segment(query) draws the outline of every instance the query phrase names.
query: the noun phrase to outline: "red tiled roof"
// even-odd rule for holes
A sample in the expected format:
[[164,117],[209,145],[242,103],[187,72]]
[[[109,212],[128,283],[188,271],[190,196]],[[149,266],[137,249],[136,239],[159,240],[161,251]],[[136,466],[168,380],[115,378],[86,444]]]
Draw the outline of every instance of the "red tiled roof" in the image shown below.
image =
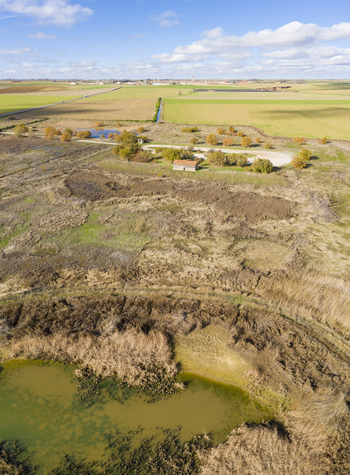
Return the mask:
[[198,161],[184,160],[174,160],[173,163],[173,165],[191,166],[194,166],[198,164]]

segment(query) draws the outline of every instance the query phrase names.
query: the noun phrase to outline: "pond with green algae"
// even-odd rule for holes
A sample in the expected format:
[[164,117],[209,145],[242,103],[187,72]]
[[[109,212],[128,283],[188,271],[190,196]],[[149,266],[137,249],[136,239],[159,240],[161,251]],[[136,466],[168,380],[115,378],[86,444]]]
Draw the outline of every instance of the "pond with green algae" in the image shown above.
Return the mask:
[[[56,363],[49,363],[22,361],[12,361],[1,364],[0,381],[0,439],[9,440],[19,440],[26,449],[24,455],[30,455],[34,465],[39,466],[36,473],[45,474],[59,466],[66,454],[88,460],[103,460],[107,443],[105,438],[110,434],[127,434],[139,427],[142,428],[142,438],[154,436],[160,438],[164,430],[174,430],[179,427],[179,437],[182,442],[190,439],[193,435],[205,432],[210,434],[215,442],[223,441],[233,427],[245,422],[259,422],[272,418],[268,410],[251,400],[247,393],[236,387],[216,382],[188,373],[180,374],[180,379],[185,383],[186,389],[167,398],[150,402],[145,395],[124,388],[114,391],[114,398],[108,390],[108,384],[102,384],[99,397],[89,406],[81,402],[77,389],[78,382],[74,377],[75,366]],[[134,444],[142,440],[137,435]]]

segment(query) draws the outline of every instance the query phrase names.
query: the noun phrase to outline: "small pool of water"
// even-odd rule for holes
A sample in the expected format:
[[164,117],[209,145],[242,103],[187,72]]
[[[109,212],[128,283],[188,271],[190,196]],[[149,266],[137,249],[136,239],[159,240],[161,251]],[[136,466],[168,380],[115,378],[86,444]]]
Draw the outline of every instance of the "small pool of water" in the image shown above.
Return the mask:
[[100,138],[102,134],[103,136],[104,134],[105,138],[108,138],[109,133],[116,134],[120,135],[119,134],[121,133],[114,129],[104,129],[102,126],[101,128],[83,129],[77,129],[77,131],[90,131],[92,135],[90,136],[93,138]]
[[37,474],[46,474],[60,464],[66,454],[91,460],[103,460],[105,456],[106,436],[118,433],[123,434],[138,427],[143,428],[142,437],[161,436],[163,429],[171,430],[180,427],[180,437],[182,441],[189,440],[194,434],[209,433],[217,443],[225,439],[234,426],[247,422],[257,422],[272,418],[267,410],[250,399],[247,393],[235,387],[219,383],[186,372],[179,377],[187,384],[186,389],[166,399],[150,402],[143,395],[123,390],[117,400],[112,398],[105,387],[96,402],[90,406],[83,405],[78,396],[77,389],[78,382],[74,377],[75,367],[71,365],[23,362],[14,362],[1,364],[3,369],[0,373],[0,439],[17,439],[27,448],[25,455],[31,454],[34,465],[39,465]]

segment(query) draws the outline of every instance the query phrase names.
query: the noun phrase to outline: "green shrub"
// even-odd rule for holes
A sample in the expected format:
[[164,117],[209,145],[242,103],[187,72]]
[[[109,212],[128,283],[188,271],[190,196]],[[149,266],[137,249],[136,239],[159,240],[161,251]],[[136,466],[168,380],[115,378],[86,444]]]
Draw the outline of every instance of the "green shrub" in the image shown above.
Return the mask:
[[131,144],[132,143],[137,143],[138,141],[138,137],[134,134],[130,133],[125,130],[123,132],[115,137],[115,141],[121,143],[127,144],[127,143]]
[[258,158],[256,158],[251,166],[251,168],[253,172],[262,173],[269,173],[273,170],[273,166],[270,160],[266,159]]
[[141,149],[141,148],[139,144],[131,143],[127,143],[125,144],[121,144],[114,147],[112,151],[114,155],[118,155],[119,157],[127,160],[131,160],[135,154],[136,155]]
[[246,156],[244,155],[239,155],[236,159],[236,165],[240,167],[246,167],[248,164],[248,160]]
[[266,149],[272,149],[272,147],[271,143],[267,142],[265,142],[264,147]]
[[227,156],[223,152],[219,151],[213,151],[209,153],[208,158],[208,159],[211,164],[216,164],[214,165],[222,166],[226,164]]
[[78,137],[76,138],[83,139],[90,138],[92,134],[89,130],[84,130],[86,131],[81,130],[83,131],[78,131],[76,135]]

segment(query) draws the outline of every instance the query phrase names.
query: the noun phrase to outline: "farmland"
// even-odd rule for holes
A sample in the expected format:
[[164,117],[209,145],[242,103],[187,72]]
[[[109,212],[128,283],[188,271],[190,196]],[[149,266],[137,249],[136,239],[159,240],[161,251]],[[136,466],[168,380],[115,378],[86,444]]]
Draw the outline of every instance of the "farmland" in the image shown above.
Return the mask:
[[263,129],[265,133],[275,136],[304,136],[310,138],[325,136],[335,139],[350,139],[350,123],[348,119],[350,115],[350,100],[300,100],[298,95],[298,100],[247,100],[201,99],[164,99],[164,120],[167,122],[197,124],[250,125]]
[[50,104],[64,100],[72,99],[72,97],[64,96],[46,96],[40,95],[4,94],[0,94],[0,114],[26,109],[38,107]]

